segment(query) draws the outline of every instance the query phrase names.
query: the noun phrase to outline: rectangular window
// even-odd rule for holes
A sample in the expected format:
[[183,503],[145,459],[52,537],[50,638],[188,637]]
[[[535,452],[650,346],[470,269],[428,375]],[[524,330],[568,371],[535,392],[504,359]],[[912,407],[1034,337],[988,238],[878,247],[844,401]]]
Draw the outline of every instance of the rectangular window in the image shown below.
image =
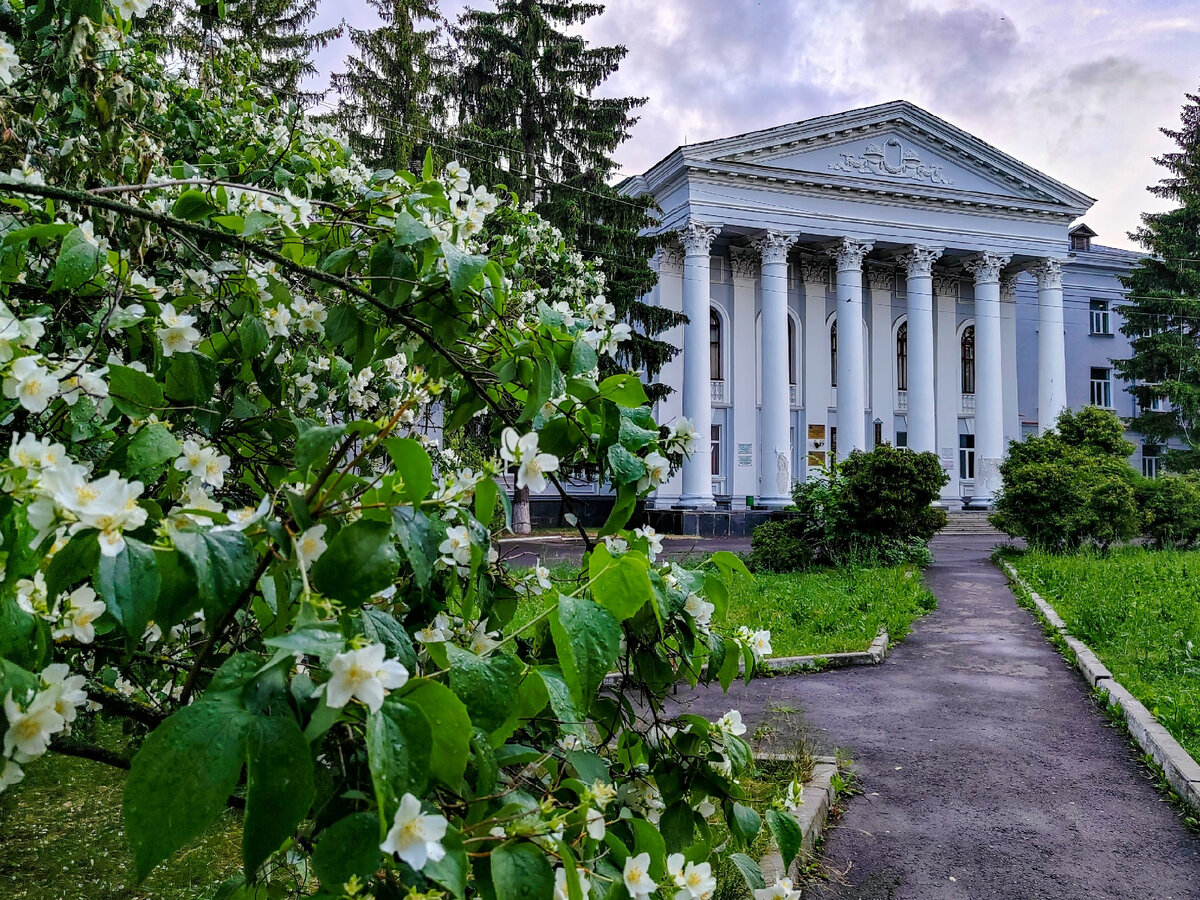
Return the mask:
[[901,448],[908,448],[908,435],[906,431],[896,431],[896,447]]
[[1090,399],[1091,405],[1108,409],[1112,409],[1111,378],[1111,370],[1107,368],[1091,367],[1090,372]]
[[959,434],[960,459],[959,464],[960,478],[970,480],[974,479],[975,447],[975,434]]
[[1142,475],[1148,478],[1157,478],[1160,471],[1160,447],[1156,445],[1148,445],[1143,445],[1142,452]]
[[1112,335],[1109,300],[1091,299],[1090,304],[1090,330],[1093,335]]
[[721,457],[721,426],[715,424],[711,426],[711,475],[722,475]]

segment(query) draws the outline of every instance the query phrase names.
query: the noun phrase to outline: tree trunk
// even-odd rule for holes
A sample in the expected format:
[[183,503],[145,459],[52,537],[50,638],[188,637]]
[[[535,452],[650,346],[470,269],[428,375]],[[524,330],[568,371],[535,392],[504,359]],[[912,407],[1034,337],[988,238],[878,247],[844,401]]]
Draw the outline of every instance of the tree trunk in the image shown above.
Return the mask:
[[513,530],[515,534],[525,535],[531,533],[530,494],[528,487],[515,489],[513,500]]

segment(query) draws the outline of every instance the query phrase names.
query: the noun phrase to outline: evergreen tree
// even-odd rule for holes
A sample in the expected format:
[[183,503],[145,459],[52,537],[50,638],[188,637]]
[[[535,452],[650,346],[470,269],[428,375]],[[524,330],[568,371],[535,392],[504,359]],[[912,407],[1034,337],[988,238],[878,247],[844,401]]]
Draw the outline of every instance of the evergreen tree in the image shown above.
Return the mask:
[[[633,328],[636,338],[624,345],[622,364],[646,370],[651,380],[678,349],[655,337],[665,329],[685,321],[681,315],[639,300],[656,282],[648,263],[657,241],[639,233],[652,225],[652,199],[623,196],[609,183],[617,168],[612,153],[628,137],[644,98],[597,98],[593,92],[616,70],[627,51],[623,46],[595,47],[567,31],[604,11],[604,4],[574,0],[497,0],[495,11],[469,10],[462,15],[454,32],[462,55],[458,92],[458,151],[478,178],[505,185],[531,203],[588,256],[594,257],[608,278],[607,297]],[[671,388],[657,384],[659,397]]]
[[[1180,129],[1161,129],[1179,148],[1154,159],[1168,174],[1147,189],[1153,194],[1179,204],[1167,212],[1142,214],[1142,225],[1129,235],[1150,253],[1122,280],[1129,293],[1128,303],[1118,308],[1124,317],[1122,332],[1132,338],[1130,359],[1113,361],[1119,374],[1133,385],[1131,391],[1139,401],[1139,412],[1130,426],[1151,440],[1162,443],[1172,438],[1183,438],[1189,449],[1167,452],[1167,466],[1178,470],[1200,467],[1200,437],[1195,430],[1200,421],[1200,95],[1188,94]],[[1170,403],[1166,411],[1151,411],[1155,399]]]
[[429,128],[445,126],[449,51],[444,39],[444,22],[436,0],[366,0],[379,14],[382,23],[375,29],[350,29],[350,38],[359,55],[348,57],[346,72],[332,76],[333,85],[340,93],[337,119],[357,153],[374,166],[419,169],[424,156]]
[[186,2],[163,4],[173,12],[168,34],[171,45],[186,56],[204,52],[214,36],[224,42],[235,41],[249,43],[262,57],[261,80],[266,85],[302,101],[314,99],[317,95],[300,91],[300,82],[318,72],[311,56],[341,34],[341,26],[312,32],[308,27],[317,14],[319,0],[224,0],[220,3],[209,0],[186,0]]

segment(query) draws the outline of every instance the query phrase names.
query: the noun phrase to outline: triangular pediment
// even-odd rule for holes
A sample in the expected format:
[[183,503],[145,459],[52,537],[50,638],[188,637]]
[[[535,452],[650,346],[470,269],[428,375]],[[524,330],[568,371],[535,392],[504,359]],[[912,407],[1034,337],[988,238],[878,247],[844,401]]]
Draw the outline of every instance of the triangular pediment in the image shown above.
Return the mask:
[[901,101],[681,148],[689,166],[708,162],[732,172],[777,180],[819,181],[864,190],[904,190],[947,198],[956,195],[978,201],[1025,201],[1083,211],[1094,202],[1092,198],[1036,170],[912,104]]

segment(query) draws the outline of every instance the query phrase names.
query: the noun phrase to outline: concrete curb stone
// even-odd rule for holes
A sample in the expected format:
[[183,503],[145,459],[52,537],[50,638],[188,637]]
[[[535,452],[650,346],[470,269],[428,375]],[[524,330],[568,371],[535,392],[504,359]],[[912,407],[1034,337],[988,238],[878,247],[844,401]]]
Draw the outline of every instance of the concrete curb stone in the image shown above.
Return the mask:
[[[817,841],[822,833],[835,797],[833,777],[838,771],[837,760],[832,757],[816,757],[812,776],[804,787],[802,804],[791,812],[801,829],[802,840],[799,860],[792,861],[786,870],[780,853],[776,850],[765,855],[759,862],[767,885],[771,885],[786,874],[795,881],[798,877],[800,860],[808,861],[812,857]],[[777,754],[757,754],[755,759],[787,758]]]
[[1060,635],[1075,655],[1077,666],[1090,685],[1106,693],[1108,704],[1121,710],[1130,733],[1141,748],[1162,769],[1165,779],[1178,796],[1193,810],[1200,812],[1200,765],[1157,720],[1150,711],[1117,681],[1086,644],[1069,634],[1067,626],[1047,602],[1022,579],[1011,564],[1002,559],[1002,566],[1012,580],[1026,591],[1042,616]]

